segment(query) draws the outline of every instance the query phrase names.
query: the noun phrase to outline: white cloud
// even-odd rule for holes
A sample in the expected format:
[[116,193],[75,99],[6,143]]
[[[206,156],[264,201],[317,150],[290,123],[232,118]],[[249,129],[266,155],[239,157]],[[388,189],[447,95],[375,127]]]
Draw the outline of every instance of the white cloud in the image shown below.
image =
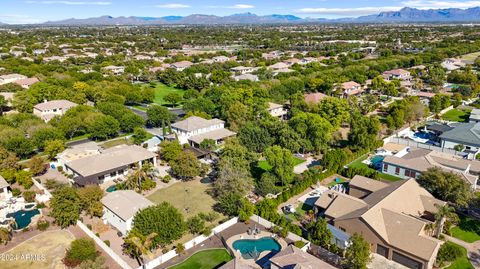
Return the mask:
[[385,11],[396,11],[401,9],[403,7],[363,7],[359,8],[304,8],[297,10],[297,13],[306,14],[330,15],[345,16],[357,16],[368,15],[377,13]]
[[408,7],[423,9],[433,9],[456,8],[462,8],[462,9],[475,7],[480,6],[480,1],[467,1],[463,2],[457,1],[443,1],[423,0],[408,0],[410,1],[406,1],[402,2],[402,5]]
[[44,20],[42,19],[25,15],[11,14],[0,14],[0,22],[10,24],[31,24],[40,23]]
[[25,3],[36,4],[53,4],[72,5],[111,5],[112,3],[113,2],[99,1],[25,1]]
[[228,8],[237,9],[251,9],[256,7],[254,5],[242,4],[237,4],[232,6],[231,6]]
[[169,3],[171,4],[166,4],[156,5],[156,7],[161,8],[175,9],[184,8],[189,8],[190,6],[188,5],[176,3]]

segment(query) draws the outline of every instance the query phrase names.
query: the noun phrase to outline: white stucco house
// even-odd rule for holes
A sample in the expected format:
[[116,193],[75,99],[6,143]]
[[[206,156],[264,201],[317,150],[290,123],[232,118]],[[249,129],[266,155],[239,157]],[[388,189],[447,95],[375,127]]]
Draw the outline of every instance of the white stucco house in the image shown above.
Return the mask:
[[70,109],[77,106],[77,104],[67,100],[54,100],[52,101],[46,101],[42,103],[38,104],[33,107],[33,114],[39,117],[45,121],[46,123],[50,120],[55,116],[61,116],[63,115]]
[[110,224],[124,235],[126,235],[132,228],[133,220],[136,213],[143,209],[154,205],[153,203],[140,194],[139,194],[132,190],[119,190],[107,194],[107,195],[100,200],[103,206],[103,216],[102,218],[105,224]]
[[177,135],[169,135],[166,139],[173,139],[178,138],[180,144],[189,144],[193,146],[197,146],[201,143],[206,139],[214,140],[216,144],[220,144],[223,140],[227,138],[235,135],[236,133],[229,130],[225,128],[225,122],[219,119],[212,119],[208,120],[197,116],[193,116],[183,120],[172,124],[172,131]]

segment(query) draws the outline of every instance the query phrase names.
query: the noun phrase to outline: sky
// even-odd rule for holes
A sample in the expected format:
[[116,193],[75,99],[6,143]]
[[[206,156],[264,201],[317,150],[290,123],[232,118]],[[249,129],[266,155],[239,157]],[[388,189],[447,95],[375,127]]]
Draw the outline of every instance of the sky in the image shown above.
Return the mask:
[[96,17],[104,15],[117,16],[138,16],[159,17],[171,15],[185,16],[192,14],[203,14],[224,16],[233,14],[250,12],[259,15],[282,14],[289,14],[301,17],[326,18],[353,17],[374,14],[384,11],[395,11],[405,7],[424,9],[453,8],[467,8],[480,6],[480,1],[464,0],[444,0],[440,1],[432,0],[0,0],[0,22],[12,24],[23,24],[34,23],[71,18],[83,18]]

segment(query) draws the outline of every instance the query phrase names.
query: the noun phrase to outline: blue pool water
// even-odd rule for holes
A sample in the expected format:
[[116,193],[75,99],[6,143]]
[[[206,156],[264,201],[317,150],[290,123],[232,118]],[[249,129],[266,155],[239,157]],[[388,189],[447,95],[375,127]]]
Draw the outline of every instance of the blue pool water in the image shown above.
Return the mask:
[[40,212],[37,208],[33,210],[27,210],[29,211],[21,210],[14,213],[7,214],[7,217],[11,217],[15,219],[17,225],[15,229],[20,230],[26,228],[31,222],[32,217],[33,217],[37,215],[41,213]]
[[117,190],[116,185],[111,185],[113,186],[109,186],[106,190],[106,192],[113,192]]
[[415,134],[414,132],[414,137],[420,138],[423,139],[429,139],[431,138],[431,134],[430,133],[422,132],[416,132]]
[[380,155],[375,155],[377,156],[373,156],[371,160],[371,165],[376,169],[380,169],[383,161],[385,157]]
[[257,257],[261,252],[266,251],[272,251],[276,252],[280,251],[281,247],[279,243],[274,239],[269,237],[265,237],[255,240],[246,239],[236,240],[232,245],[235,250],[239,250],[243,258],[248,259],[253,259]]

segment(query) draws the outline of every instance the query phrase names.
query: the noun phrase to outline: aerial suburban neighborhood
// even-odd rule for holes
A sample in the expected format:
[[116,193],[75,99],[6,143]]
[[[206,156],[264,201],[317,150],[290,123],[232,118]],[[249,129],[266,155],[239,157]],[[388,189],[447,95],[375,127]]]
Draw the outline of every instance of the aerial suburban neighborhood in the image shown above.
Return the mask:
[[234,4],[203,0],[168,3],[161,1],[73,1],[3,1],[0,14],[0,269],[334,269],[461,269],[480,268],[480,9],[478,1],[306,1],[275,2],[270,0]]

